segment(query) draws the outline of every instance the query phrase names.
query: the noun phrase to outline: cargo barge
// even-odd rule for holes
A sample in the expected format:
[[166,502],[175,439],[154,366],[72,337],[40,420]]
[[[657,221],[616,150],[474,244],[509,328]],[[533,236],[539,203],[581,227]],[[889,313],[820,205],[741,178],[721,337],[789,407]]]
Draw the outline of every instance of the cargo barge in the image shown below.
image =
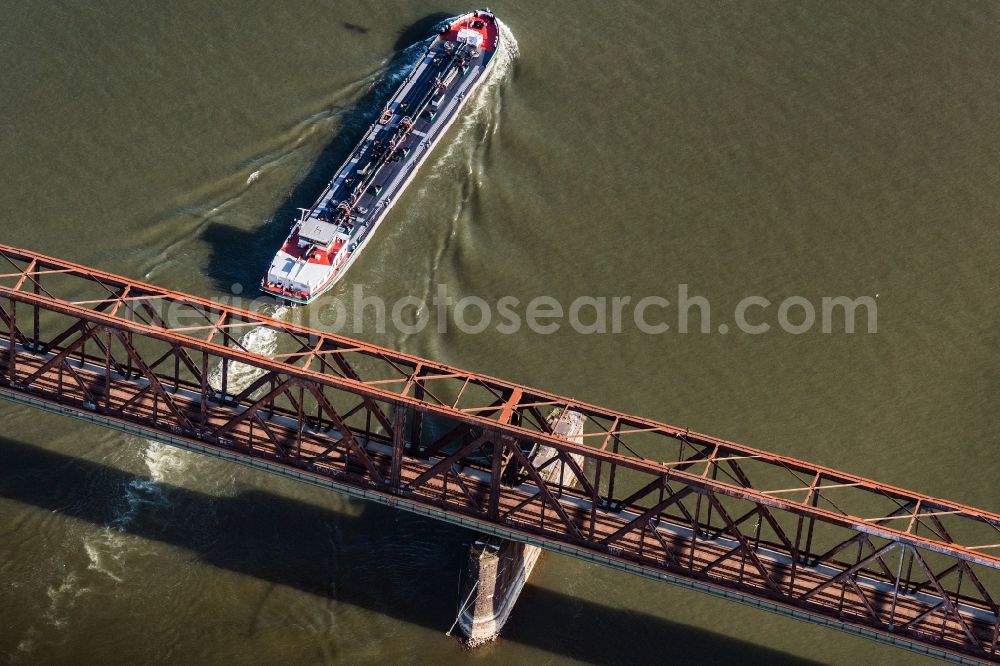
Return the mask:
[[302,209],[281,249],[276,254],[260,285],[263,291],[289,303],[307,304],[331,288],[347,271],[369,243],[384,218],[480,84],[487,78],[501,44],[500,22],[490,10],[480,10],[454,18],[444,25],[387,103],[380,116],[338,170],[312,208]]

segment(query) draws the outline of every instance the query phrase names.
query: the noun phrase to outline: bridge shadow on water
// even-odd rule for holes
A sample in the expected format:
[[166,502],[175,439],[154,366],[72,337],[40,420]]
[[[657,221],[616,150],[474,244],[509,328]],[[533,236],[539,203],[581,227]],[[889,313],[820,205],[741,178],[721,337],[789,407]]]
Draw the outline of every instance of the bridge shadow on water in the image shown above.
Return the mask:
[[[298,208],[310,208],[328,184],[338,166],[344,161],[372,123],[376,122],[396,85],[384,75],[349,109],[343,114],[338,131],[322,150],[305,176],[299,181],[275,210],[269,222],[258,229],[247,231],[216,222],[208,223],[201,236],[210,245],[210,259],[205,270],[217,290],[228,291],[236,282],[246,288],[257,284],[284,240],[294,219],[298,218]],[[453,15],[439,12],[428,15],[409,26],[400,33],[393,47],[393,56],[384,71],[395,72],[404,66],[407,57],[406,48],[434,34],[436,27]],[[342,27],[349,33],[363,33],[367,28],[346,22]]]
[[[125,533],[185,549],[199,562],[385,615],[442,633],[452,624],[458,601],[456,583],[472,533],[440,522],[366,502],[360,515],[352,515],[258,490],[247,490],[232,496],[217,496],[169,485],[158,485],[157,502],[145,505],[130,520],[119,523],[123,488],[149,482],[148,478],[0,436],[0,497],[101,526],[120,524]],[[517,643],[594,664],[697,663],[810,663],[790,655],[638,611],[614,608],[529,584],[500,640]],[[667,590],[650,580],[643,583],[651,596]],[[331,544],[331,530],[338,535]]]

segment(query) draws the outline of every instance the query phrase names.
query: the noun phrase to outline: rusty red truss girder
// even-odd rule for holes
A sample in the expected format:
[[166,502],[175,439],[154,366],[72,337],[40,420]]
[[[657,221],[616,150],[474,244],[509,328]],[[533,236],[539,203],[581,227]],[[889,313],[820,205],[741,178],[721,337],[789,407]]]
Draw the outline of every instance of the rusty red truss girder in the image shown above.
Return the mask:
[[[243,461],[264,461],[272,471],[295,474],[358,495],[615,566],[957,660],[999,661],[1000,515],[680,428],[578,401],[15,248],[0,246],[0,395],[117,427],[135,427],[173,443]],[[568,441],[551,432],[550,415],[569,409],[584,415],[584,432],[579,441]],[[273,351],[266,356],[249,347],[247,332],[271,335]],[[563,467],[560,475],[545,474],[554,464]],[[556,455],[534,457],[541,446]]]

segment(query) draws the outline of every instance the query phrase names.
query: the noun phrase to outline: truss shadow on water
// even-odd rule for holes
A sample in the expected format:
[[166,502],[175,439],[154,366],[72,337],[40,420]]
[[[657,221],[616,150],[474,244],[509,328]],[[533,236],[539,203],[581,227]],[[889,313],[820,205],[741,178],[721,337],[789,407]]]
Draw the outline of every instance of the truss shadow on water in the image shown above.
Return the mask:
[[[210,247],[210,257],[206,271],[214,286],[221,291],[228,291],[235,284],[241,284],[245,288],[257,285],[274,255],[286,236],[293,220],[298,216],[298,209],[311,206],[329,182],[335,170],[345,159],[373,122],[377,120],[381,111],[394,89],[392,82],[382,77],[345,113],[337,133],[322,150],[304,177],[298,182],[285,199],[275,210],[269,222],[258,229],[250,231],[240,229],[218,222],[210,222],[202,233],[202,238]],[[434,34],[436,27],[452,15],[445,13],[433,13],[412,24],[401,32],[394,45],[392,58],[385,71],[393,72],[401,68],[406,57],[404,49]],[[356,33],[359,26],[350,27],[344,26],[345,31]]]
[[[382,614],[443,633],[452,623],[458,601],[457,580],[472,533],[440,522],[373,504],[360,503],[361,515],[350,515],[333,509],[258,490],[245,490],[233,496],[217,496],[170,485],[157,485],[155,502],[147,502],[126,521],[120,520],[125,489],[147,486],[148,478],[0,436],[0,497],[101,526],[117,525],[127,534],[185,549],[202,563]],[[520,607],[501,640],[519,643],[590,663],[661,663],[665,660],[696,663],[809,663],[790,655],[705,630],[674,623],[640,611],[613,608],[529,584]],[[649,594],[667,593],[665,586],[649,581]],[[318,503],[329,497],[324,490],[314,489]]]

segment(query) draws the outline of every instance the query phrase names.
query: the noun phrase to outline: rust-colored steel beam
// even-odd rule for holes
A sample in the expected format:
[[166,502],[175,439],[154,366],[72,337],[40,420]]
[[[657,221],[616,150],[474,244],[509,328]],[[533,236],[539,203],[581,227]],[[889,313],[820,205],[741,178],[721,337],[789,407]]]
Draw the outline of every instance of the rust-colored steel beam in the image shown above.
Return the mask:
[[[700,590],[958,661],[1000,662],[1000,515],[687,430],[574,400],[33,253],[0,245],[0,397],[121,428],[377,501]],[[585,416],[582,443],[566,441],[552,434],[545,412],[573,410]],[[274,337],[275,352],[267,357],[248,348],[243,335],[263,327]],[[556,451],[537,466],[531,453],[540,446]],[[543,469],[556,463],[564,469],[551,481]]]

